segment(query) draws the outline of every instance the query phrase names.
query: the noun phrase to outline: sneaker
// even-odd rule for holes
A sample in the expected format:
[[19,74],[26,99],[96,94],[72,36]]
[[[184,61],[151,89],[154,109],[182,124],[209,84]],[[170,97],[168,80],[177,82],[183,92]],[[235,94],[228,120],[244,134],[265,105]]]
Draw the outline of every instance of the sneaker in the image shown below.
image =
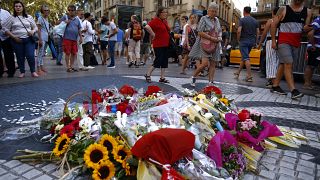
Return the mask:
[[304,96],[304,94],[300,92],[296,89],[294,89],[291,93],[291,99],[295,99],[300,98]]
[[89,69],[85,67],[81,68],[78,69],[81,71],[88,71]]
[[134,68],[139,68],[139,65],[137,64],[133,65],[136,67]]
[[115,65],[108,65],[107,68],[115,68]]
[[56,65],[60,66],[64,65],[60,62],[57,62]]
[[128,66],[129,68],[135,63],[131,61]]
[[85,67],[89,69],[94,69],[96,67],[90,66]]
[[268,81],[266,84],[266,88],[272,88],[273,83],[271,82],[273,81],[269,80]]
[[191,84],[189,84],[193,87],[197,86],[195,85],[196,81],[196,78],[195,77],[191,77]]
[[143,66],[146,64],[144,62],[140,62],[140,65]]
[[287,93],[283,91],[280,87],[281,86],[276,86],[278,87],[272,87],[270,91],[273,93],[276,93],[282,95],[286,95]]

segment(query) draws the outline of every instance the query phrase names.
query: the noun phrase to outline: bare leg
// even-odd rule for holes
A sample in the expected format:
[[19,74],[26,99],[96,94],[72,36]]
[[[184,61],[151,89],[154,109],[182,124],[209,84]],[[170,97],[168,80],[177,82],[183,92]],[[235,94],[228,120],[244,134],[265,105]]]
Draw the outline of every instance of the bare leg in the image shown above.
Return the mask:
[[213,60],[211,62],[210,60],[209,67],[209,73],[208,78],[209,76],[209,82],[213,82],[215,71],[216,62]]
[[251,73],[251,69],[250,60],[246,60],[245,63],[246,68],[247,72],[247,78],[248,78],[252,77]]
[[161,77],[159,78],[164,79],[165,77],[164,78],[165,70],[167,68],[161,68]]
[[235,73],[239,75],[240,75],[241,72],[244,66],[244,64],[245,62],[241,60],[239,68],[237,72]]
[[273,85],[273,87],[275,87],[279,86],[281,80],[283,76],[284,70],[284,64],[279,64],[279,66],[277,72],[276,77],[273,82],[274,82]]
[[70,55],[71,54],[65,54],[65,58],[67,69],[71,68]]
[[147,76],[151,76],[151,75],[154,70],[155,69],[153,65],[150,67],[149,68],[147,74]]
[[304,85],[304,87],[311,87],[312,85],[312,80],[313,68],[311,66],[307,65],[305,69],[304,76],[304,82],[305,80]]
[[208,66],[208,59],[207,58],[203,58],[202,61],[202,63],[197,65],[197,69],[194,71],[193,76],[193,77],[197,77],[202,70],[206,67]]
[[71,66],[72,67],[73,67],[75,60],[76,62],[77,55],[73,54],[71,54],[71,60],[70,58]]
[[292,70],[292,64],[284,64],[284,72],[286,80],[290,90],[291,92],[294,88],[295,90],[294,80]]
[[185,55],[183,60],[182,63],[182,69],[181,73],[185,74],[185,70],[187,66],[188,62],[188,57],[189,56]]

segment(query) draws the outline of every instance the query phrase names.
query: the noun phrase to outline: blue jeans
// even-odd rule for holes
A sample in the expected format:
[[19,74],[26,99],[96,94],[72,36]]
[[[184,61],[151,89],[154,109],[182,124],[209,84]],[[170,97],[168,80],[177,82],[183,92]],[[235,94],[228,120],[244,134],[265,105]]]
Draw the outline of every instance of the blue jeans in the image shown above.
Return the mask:
[[53,40],[49,40],[51,41],[48,41],[48,43],[46,43],[44,51],[45,49],[46,51],[48,44],[52,55],[52,58],[55,59],[57,58],[57,55],[56,50],[53,43]]
[[25,73],[25,60],[26,58],[29,65],[31,73],[35,72],[35,52],[34,54],[35,48],[35,42],[29,37],[30,38],[25,38],[21,39],[22,41],[22,43],[18,43],[13,40],[11,40],[16,56],[19,67],[20,73]]
[[112,62],[108,65],[110,66],[114,66],[115,64],[114,53],[115,45],[116,41],[109,41],[108,44],[108,50],[111,61]]
[[63,42],[62,44],[63,40],[62,37],[58,37],[60,38],[56,38],[54,39],[55,43],[54,42],[55,46],[55,47],[57,55],[57,61],[55,62],[60,63],[62,62],[63,52],[63,48],[62,46]]
[[251,59],[250,58],[249,55],[251,50],[255,44],[252,42],[240,41],[240,52],[242,57],[242,61],[246,61]]

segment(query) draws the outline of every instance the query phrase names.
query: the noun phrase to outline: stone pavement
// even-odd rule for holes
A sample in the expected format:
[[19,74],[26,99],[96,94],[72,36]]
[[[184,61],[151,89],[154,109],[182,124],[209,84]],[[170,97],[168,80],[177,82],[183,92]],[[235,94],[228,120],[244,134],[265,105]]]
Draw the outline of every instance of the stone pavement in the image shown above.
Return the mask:
[[[290,95],[284,96],[272,94],[269,90],[264,88],[265,80],[259,77],[259,73],[255,72],[254,77],[254,83],[248,83],[241,81],[237,81],[232,78],[232,72],[236,69],[230,68],[226,68],[223,70],[217,70],[216,79],[216,85],[221,88],[224,94],[229,98],[234,99],[239,108],[245,108],[256,109],[264,114],[264,118],[283,127],[297,131],[308,137],[309,141],[305,143],[298,149],[280,146],[275,150],[265,152],[260,162],[258,174],[247,173],[243,179],[253,180],[260,179],[273,179],[277,180],[292,179],[300,179],[309,180],[320,179],[320,99],[312,96],[313,91],[304,91],[307,95],[298,101],[290,99]],[[64,68],[55,66],[51,61],[47,62],[49,73],[48,75],[37,79],[30,78],[20,79],[15,78],[11,79],[2,78],[0,81],[0,92],[1,96],[0,109],[0,132],[9,128],[22,126],[18,122],[26,121],[39,116],[44,108],[61,98],[65,99],[75,92],[81,91],[90,92],[91,89],[98,88],[102,88],[110,85],[114,85],[118,87],[126,83],[131,84],[138,88],[144,88],[149,85],[144,80],[143,74],[146,72],[146,67],[134,68],[128,69],[123,61],[117,63],[117,69],[110,69],[100,66],[88,72],[66,73]],[[39,139],[43,134],[36,134],[31,137],[15,141],[2,141],[0,147],[0,179],[58,179],[61,175],[57,170],[57,166],[49,163],[37,164],[29,164],[11,159],[17,149],[50,150],[53,145],[40,143]],[[191,88],[189,76],[180,75],[178,69],[177,65],[171,65],[168,70],[170,84],[160,84],[155,81],[160,78],[157,76],[152,76],[153,84],[157,84],[167,92],[179,92],[184,88]],[[197,85],[196,90],[200,89],[206,85],[207,80],[204,78],[197,81]],[[154,75],[159,74],[159,71],[155,71]],[[301,88],[301,82],[296,85]]]

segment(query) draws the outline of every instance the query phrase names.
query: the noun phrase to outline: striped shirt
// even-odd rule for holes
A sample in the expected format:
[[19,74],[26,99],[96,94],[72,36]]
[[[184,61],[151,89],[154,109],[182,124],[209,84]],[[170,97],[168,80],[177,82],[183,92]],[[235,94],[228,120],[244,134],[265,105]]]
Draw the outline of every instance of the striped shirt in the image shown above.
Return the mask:
[[300,45],[301,38],[304,25],[307,17],[307,9],[305,6],[300,12],[296,12],[288,5],[286,5],[286,13],[284,19],[280,22],[278,43],[281,44],[287,44],[291,45],[295,47],[299,47]]
[[7,39],[9,37],[5,35],[4,21],[5,22],[7,22],[7,20],[10,16],[11,18],[11,14],[7,11],[3,9],[0,9],[0,23],[3,28],[1,29],[0,34],[0,39],[3,41]]
[[[7,19],[7,21],[3,23],[3,28],[5,28],[5,32],[10,31],[15,37],[22,38],[28,38],[28,32],[34,30],[35,33],[38,29],[34,20],[32,17],[33,16],[28,15],[28,17],[18,16],[17,17],[11,16]],[[20,21],[19,19],[20,17]],[[22,20],[22,24],[21,22]]]
[[[311,24],[314,31],[314,39],[315,47],[320,48],[320,16],[319,16],[317,17],[316,17],[314,21],[311,23],[313,24]],[[308,47],[311,47],[312,46],[311,42],[309,42],[308,45]]]

